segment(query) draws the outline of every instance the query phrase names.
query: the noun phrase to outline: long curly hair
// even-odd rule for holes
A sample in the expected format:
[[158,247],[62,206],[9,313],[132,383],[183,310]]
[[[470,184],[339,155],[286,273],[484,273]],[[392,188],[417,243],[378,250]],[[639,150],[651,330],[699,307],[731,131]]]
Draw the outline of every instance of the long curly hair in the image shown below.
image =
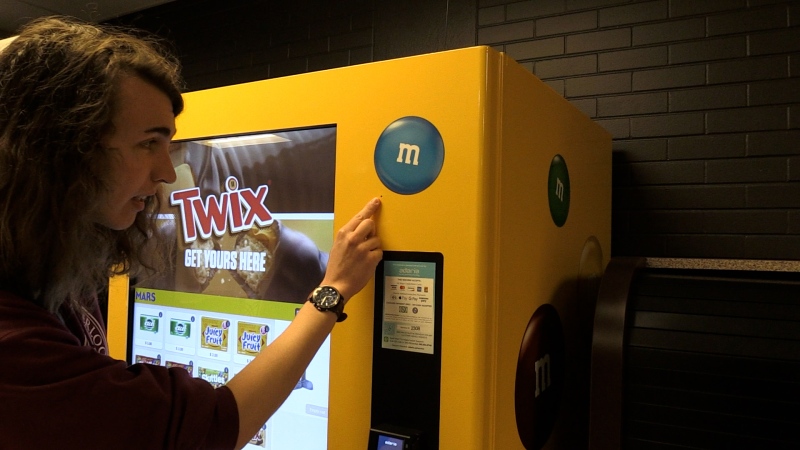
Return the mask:
[[115,274],[159,271],[169,262],[146,249],[160,236],[155,221],[159,195],[152,198],[128,230],[114,231],[93,222],[94,212],[111,186],[109,167],[115,151],[101,145],[103,138],[113,131],[112,113],[115,109],[116,90],[120,76],[138,75],[170,97],[174,114],[178,115],[183,109],[178,61],[156,37],[133,31],[90,24],[64,17],[51,17],[30,22],[0,55],[0,289],[11,291],[54,311],[66,302],[77,306],[90,300],[107,285],[108,277]]

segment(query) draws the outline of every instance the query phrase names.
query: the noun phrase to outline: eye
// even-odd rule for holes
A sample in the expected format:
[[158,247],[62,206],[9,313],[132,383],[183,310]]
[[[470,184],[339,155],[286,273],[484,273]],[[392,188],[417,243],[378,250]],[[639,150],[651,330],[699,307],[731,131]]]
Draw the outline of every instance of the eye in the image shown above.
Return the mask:
[[170,140],[159,137],[154,137],[143,141],[140,144],[141,147],[149,151],[155,151],[168,150],[170,146]]

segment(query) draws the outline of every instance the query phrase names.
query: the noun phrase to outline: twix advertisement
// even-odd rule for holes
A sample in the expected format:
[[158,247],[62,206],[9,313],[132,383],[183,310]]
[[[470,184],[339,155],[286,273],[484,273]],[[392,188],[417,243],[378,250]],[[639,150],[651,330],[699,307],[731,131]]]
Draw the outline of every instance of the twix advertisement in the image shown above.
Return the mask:
[[151,287],[175,291],[296,303],[305,302],[308,293],[322,280],[327,263],[327,251],[332,245],[336,130],[334,126],[308,129],[190,141],[176,143],[171,154],[178,181],[167,186],[162,199],[161,230],[175,239],[173,272],[147,284]]

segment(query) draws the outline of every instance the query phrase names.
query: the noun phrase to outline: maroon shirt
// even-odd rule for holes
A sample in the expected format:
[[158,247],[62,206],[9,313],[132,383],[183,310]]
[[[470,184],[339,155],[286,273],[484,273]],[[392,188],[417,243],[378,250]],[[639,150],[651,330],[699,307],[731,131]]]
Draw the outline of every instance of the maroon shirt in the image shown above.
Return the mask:
[[108,356],[103,321],[97,308],[91,312],[83,309],[77,313],[62,307],[60,318],[35,304],[0,290],[0,449],[56,448],[65,449],[113,448],[150,449],[234,448],[238,433],[238,411],[233,395],[227,387],[214,388],[204,380],[193,378],[183,369],[140,364],[131,365]]

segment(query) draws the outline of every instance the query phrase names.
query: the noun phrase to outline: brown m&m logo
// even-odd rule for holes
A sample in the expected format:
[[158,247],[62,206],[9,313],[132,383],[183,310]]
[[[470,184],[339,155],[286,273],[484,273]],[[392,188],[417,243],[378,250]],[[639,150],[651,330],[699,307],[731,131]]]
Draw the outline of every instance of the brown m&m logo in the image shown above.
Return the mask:
[[551,304],[544,304],[535,311],[530,320],[523,336],[518,359],[515,386],[515,410],[517,429],[521,440],[526,450],[537,450],[542,448],[547,441],[555,424],[561,400],[565,374],[565,344],[562,325],[556,309]]

